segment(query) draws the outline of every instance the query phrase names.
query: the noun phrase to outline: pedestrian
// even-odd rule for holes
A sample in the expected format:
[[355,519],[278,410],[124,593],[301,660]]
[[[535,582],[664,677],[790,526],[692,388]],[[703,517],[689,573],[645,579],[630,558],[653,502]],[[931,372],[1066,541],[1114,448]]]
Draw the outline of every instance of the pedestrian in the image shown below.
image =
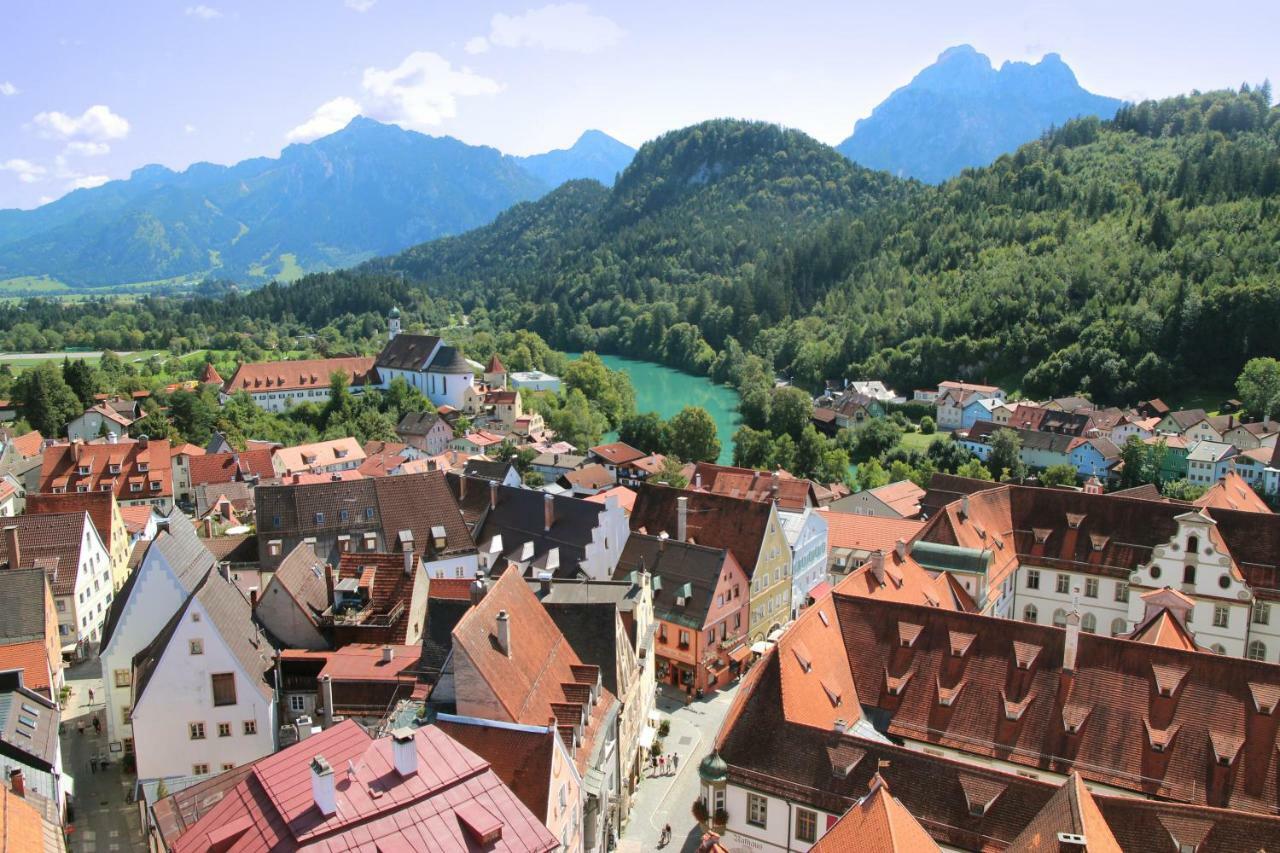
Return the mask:
[[665,824],[662,830],[660,838],[660,846],[665,846],[671,841],[672,831],[670,824]]
[[678,772],[679,763],[679,759],[678,752],[673,752],[671,755],[671,761],[672,767],[674,772]]
[[658,758],[658,765],[659,775],[665,775],[665,768],[666,766],[665,755],[660,755]]
[[90,759],[91,772],[96,774],[97,766],[97,760],[96,756],[91,756]]
[[94,702],[94,692],[91,687],[88,691],[88,704],[92,705]]
[[85,724],[83,720],[79,720],[77,723],[77,730],[79,735],[83,736],[85,729]]
[[93,726],[96,734],[100,735],[101,731],[101,721],[99,717],[95,716],[93,719]]

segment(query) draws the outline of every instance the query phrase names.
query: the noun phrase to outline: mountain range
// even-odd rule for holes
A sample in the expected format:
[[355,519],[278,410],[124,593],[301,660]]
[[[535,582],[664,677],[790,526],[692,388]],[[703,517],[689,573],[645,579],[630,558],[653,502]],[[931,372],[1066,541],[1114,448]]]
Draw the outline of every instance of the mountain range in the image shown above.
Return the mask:
[[[136,170],[130,178],[75,192],[32,211],[0,210],[0,291],[9,296],[30,295],[50,288],[82,290],[189,283],[206,277],[258,284],[271,280],[292,280],[307,272],[340,268],[483,226],[514,205],[538,198],[568,181],[591,178],[608,188],[637,154],[633,149],[597,130],[585,131],[572,147],[520,158],[448,137],[432,137],[358,116],[344,129],[310,143],[289,145],[278,158],[254,158],[229,166],[198,163],[179,173],[155,164]],[[1035,64],[1007,63],[995,71],[987,57],[965,45],[950,49],[856,124],[854,134],[836,150],[862,166],[937,183],[969,166],[983,165],[1076,115],[1112,115],[1121,102],[1085,92],[1056,53]],[[685,179],[704,182],[715,175],[697,174]]]
[[1120,100],[1090,93],[1080,86],[1074,74],[1057,53],[1046,54],[1039,63],[1006,62],[996,71],[987,57],[966,44],[946,49],[934,63],[917,74],[908,84],[896,90],[867,117],[856,122],[853,134],[836,147],[842,154],[863,165],[931,183],[942,182],[966,168],[985,165],[1072,118],[1089,115],[1110,119],[1122,104]]
[[358,116],[340,131],[310,143],[289,145],[278,158],[253,158],[228,167],[201,162],[179,173],[154,164],[137,170],[127,179],[77,191],[32,211],[0,210],[0,281],[26,276],[47,276],[74,287],[95,287],[208,275],[245,280],[292,279],[306,271],[340,268],[428,240],[480,227],[517,202],[537,198],[567,179],[589,177],[609,183],[627,165],[635,151],[599,131],[588,131],[570,148],[522,158],[505,155],[493,148],[469,145],[450,137],[432,137]]

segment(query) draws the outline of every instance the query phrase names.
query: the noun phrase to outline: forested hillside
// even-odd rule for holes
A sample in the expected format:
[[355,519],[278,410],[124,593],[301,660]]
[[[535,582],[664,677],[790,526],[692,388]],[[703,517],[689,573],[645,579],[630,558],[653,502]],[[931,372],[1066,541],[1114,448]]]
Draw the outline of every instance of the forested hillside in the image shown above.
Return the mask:
[[[345,273],[307,277],[294,285],[185,304],[148,299],[120,313],[124,331],[141,346],[163,346],[177,336],[189,347],[246,333],[260,344],[303,329],[327,327],[335,345],[379,333],[384,312],[398,303],[415,319],[437,326],[468,313],[476,324],[535,330],[556,347],[637,355],[739,382],[745,362],[786,372],[807,387],[833,376],[877,376],[904,390],[949,376],[996,379],[1035,394],[1087,391],[1099,400],[1122,402],[1193,385],[1228,387],[1247,357],[1280,353],[1280,114],[1263,89],[1197,94],[1124,108],[1112,122],[1079,119],[1012,154],[934,188],[860,169],[802,134],[760,124],[717,120],[669,134],[643,147],[611,191],[591,182],[572,182],[536,202],[518,205],[482,229],[425,244]],[[98,342],[115,331],[103,306],[61,308],[37,302],[0,309],[5,348],[26,349],[37,334],[52,344]]]

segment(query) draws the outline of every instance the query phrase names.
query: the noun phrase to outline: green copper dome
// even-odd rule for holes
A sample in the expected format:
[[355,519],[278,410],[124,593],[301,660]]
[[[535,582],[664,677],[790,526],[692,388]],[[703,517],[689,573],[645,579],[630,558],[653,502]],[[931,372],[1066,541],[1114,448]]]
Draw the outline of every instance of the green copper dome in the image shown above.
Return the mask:
[[400,319],[401,315],[398,307],[393,307],[388,315],[389,319]]
[[718,751],[713,751],[700,762],[698,770],[700,778],[705,782],[711,783],[724,782],[727,778],[727,772],[728,768],[726,762],[719,756]]

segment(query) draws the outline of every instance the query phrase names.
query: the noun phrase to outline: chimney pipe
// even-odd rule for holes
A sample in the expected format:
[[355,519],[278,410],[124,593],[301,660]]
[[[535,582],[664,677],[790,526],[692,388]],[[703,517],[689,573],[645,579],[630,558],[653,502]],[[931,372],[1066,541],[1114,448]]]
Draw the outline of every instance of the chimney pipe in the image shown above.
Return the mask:
[[554,508],[554,496],[548,493],[544,495],[544,532],[550,531],[553,525],[555,513]]
[[5,539],[9,558],[9,568],[14,569],[22,568],[21,553],[18,532],[18,527],[15,525],[9,525],[4,528]]
[[22,768],[15,768],[10,771],[10,782],[12,791],[16,796],[25,798],[25,778]]
[[334,717],[332,678],[328,675],[321,675],[318,680],[321,688],[321,700],[324,706],[324,714],[326,727],[334,725]]
[[416,774],[418,768],[418,757],[414,730],[406,726],[392,731],[392,744],[393,762],[396,770],[403,779]]
[[905,560],[907,556],[907,542],[903,539],[898,539],[895,543],[895,552],[899,560]]
[[335,584],[334,571],[332,565],[326,564],[324,569],[325,573],[325,578],[327,601],[330,606],[333,605],[335,597]]
[[108,433],[107,440],[108,438],[108,444],[113,445],[117,445],[119,438],[118,434],[113,431]]
[[413,576],[415,565],[415,552],[411,549],[404,551],[404,574],[407,576]]
[[552,573],[548,571],[544,571],[539,573],[538,577],[540,590],[541,595],[546,596],[551,593],[552,585]]
[[249,590],[249,596],[252,611],[256,611],[259,595],[259,591],[258,587],[251,587]]
[[206,539],[213,539],[213,521],[211,516],[207,516],[203,522],[204,534]]
[[506,657],[511,657],[511,641],[509,616],[506,610],[500,610],[496,617],[496,627],[497,641],[500,648]]
[[1064,646],[1063,672],[1074,673],[1076,666],[1081,618],[1079,613],[1074,610],[1066,616],[1066,634]]
[[470,587],[470,594],[471,606],[477,606],[483,599],[487,592],[487,580],[483,571],[477,570],[475,578]]
[[498,496],[498,483],[490,480],[489,485],[489,500],[490,510],[495,510]]
[[687,540],[688,500],[687,496],[679,496],[677,499],[677,539],[682,542]]
[[885,585],[884,554],[880,551],[876,551],[869,558],[870,569],[880,587]]
[[324,817],[332,816],[337,811],[335,778],[333,770],[328,761],[321,755],[316,755],[310,765],[313,799],[316,806]]
[[220,562],[218,565],[218,571],[222,578],[229,583],[231,582],[231,577],[229,567],[229,563],[225,562]]
[[694,486],[696,490],[701,491],[702,489],[702,477],[701,473],[696,473],[694,480]]
[[149,445],[149,437],[144,434],[138,437],[137,441],[139,449],[147,449]]
[[394,648],[389,645],[383,645],[381,652],[381,657],[382,663],[387,664],[391,663],[394,659]]

